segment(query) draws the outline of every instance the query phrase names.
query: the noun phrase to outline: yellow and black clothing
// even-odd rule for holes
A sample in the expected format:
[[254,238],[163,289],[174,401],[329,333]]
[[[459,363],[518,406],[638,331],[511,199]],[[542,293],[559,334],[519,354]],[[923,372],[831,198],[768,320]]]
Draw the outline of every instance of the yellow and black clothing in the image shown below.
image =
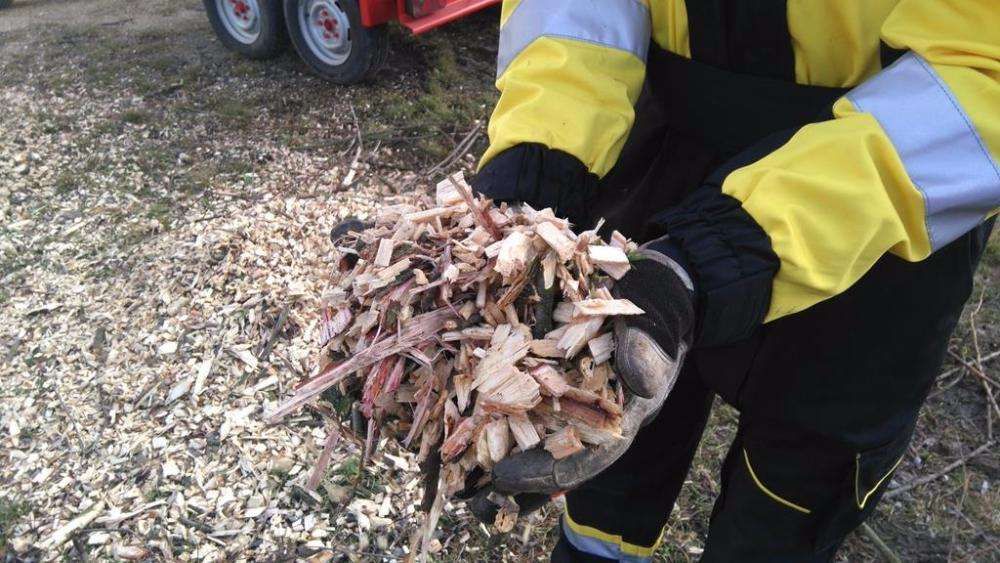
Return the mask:
[[569,494],[560,553],[635,560],[649,556],[684,478],[715,392],[741,410],[740,430],[723,467],[723,489],[712,518],[705,560],[828,560],[844,536],[872,509],[905,446],[970,287],[972,275],[1000,199],[1000,9],[993,0],[522,0],[503,2],[497,83],[501,96],[490,123],[490,141],[475,187],[492,197],[554,207],[582,226],[604,216],[610,226],[640,239],[670,234],[670,253],[688,268],[698,288],[699,344],[661,414],[623,458],[593,482]]

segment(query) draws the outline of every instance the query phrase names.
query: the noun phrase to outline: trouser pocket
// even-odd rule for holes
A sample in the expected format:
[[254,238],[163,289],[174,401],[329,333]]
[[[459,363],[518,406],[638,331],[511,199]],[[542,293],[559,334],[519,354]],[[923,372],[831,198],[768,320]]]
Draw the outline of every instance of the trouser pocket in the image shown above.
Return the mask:
[[906,432],[889,443],[875,448],[856,453],[852,469],[849,475],[845,475],[840,493],[829,513],[823,518],[817,538],[817,545],[820,549],[834,547],[840,544],[848,533],[856,528],[868,518],[886,490],[894,472],[903,459],[912,433]]
[[737,561],[751,563],[819,562],[829,560],[828,554],[817,553],[815,540],[822,517],[839,493],[840,478],[848,464],[849,454],[818,440],[784,435],[764,428],[754,428],[752,432],[739,436],[730,450],[723,468],[722,491],[714,509],[703,561],[709,563]]
[[713,514],[704,561],[779,562],[825,562],[831,560],[844,537],[862,523],[875,507],[904,451],[910,434],[876,448],[855,452],[821,437],[785,433],[773,428],[754,427],[754,431],[737,438],[723,466],[723,490]]

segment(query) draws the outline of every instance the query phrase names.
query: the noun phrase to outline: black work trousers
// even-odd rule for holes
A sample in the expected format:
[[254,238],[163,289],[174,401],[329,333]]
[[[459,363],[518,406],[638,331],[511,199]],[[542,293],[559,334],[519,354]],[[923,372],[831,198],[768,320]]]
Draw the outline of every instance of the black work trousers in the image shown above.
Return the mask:
[[[916,264],[886,254],[853,288],[805,311],[767,324],[750,340],[725,347],[693,350],[660,415],[640,432],[631,450],[598,477],[566,495],[568,514],[552,561],[594,561],[643,559],[660,537],[698,446],[716,394],[739,410],[739,428],[722,465],[721,490],[714,507],[702,561],[775,562],[830,561],[845,537],[872,512],[907,448],[919,411],[939,371],[949,338],[972,288],[974,271],[990,231],[986,224]],[[611,225],[639,238],[648,215],[677,201],[742,147],[722,147],[707,135],[692,133],[669,114],[674,110],[646,86],[638,111],[636,126],[616,170],[607,177],[594,204],[594,215],[607,217]],[[664,80],[672,88],[683,87],[686,78],[674,76]],[[789,127],[788,121],[775,125],[774,131]],[[792,123],[801,117],[785,115]],[[692,113],[680,117],[690,122]]]

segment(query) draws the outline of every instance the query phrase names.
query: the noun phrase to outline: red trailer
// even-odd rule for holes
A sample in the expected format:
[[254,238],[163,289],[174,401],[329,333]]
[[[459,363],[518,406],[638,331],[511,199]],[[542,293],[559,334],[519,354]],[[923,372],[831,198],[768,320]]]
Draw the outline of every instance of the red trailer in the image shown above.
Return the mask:
[[301,58],[322,78],[341,84],[358,82],[372,75],[384,61],[387,55],[388,43],[385,26],[388,22],[397,21],[417,35],[497,3],[502,0],[203,0],[212,26],[219,39],[229,48],[251,58],[266,59],[278,54],[290,39]]

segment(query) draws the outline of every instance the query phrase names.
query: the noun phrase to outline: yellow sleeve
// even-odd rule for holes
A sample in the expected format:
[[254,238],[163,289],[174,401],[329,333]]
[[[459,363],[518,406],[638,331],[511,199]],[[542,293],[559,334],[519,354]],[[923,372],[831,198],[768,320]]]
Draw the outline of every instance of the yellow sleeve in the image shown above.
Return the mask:
[[634,107],[645,77],[645,59],[650,37],[650,13],[646,0],[503,0],[496,86],[502,93],[489,124],[490,145],[481,160],[484,164],[503,151],[522,143],[535,143],[570,154],[582,162],[591,173],[602,176],[615,164],[634,119]]
[[784,146],[764,158],[727,176],[722,191],[740,201],[743,207],[766,232],[781,263],[773,287],[767,321],[797,312],[848,289],[886,252],[917,262],[975,227],[1000,206],[1000,22],[1000,10],[994,0],[902,0],[883,25],[882,38],[889,46],[909,51],[889,67],[857,87],[834,105],[834,119],[803,127]]

